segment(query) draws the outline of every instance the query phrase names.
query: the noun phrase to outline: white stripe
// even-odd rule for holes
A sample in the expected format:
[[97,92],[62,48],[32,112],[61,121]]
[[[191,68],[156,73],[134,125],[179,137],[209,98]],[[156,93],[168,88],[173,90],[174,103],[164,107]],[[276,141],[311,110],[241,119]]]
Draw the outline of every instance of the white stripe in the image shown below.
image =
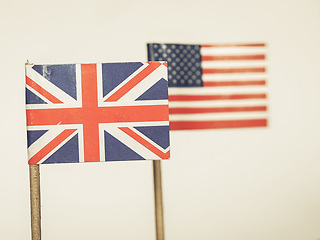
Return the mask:
[[79,124],[78,127],[78,131],[77,129],[78,135],[78,139],[79,155],[79,162],[84,162],[84,145],[83,124]]
[[256,80],[265,79],[267,78],[267,74],[254,74],[244,73],[242,74],[203,74],[202,77],[203,81],[223,81],[228,80],[235,81],[240,80],[238,81],[245,80]]
[[243,55],[250,54],[262,54],[266,53],[266,48],[264,47],[201,47],[201,55],[232,55],[245,54]]
[[264,61],[260,61],[254,60],[256,61],[202,61],[202,68],[239,68],[239,67],[243,68],[260,67],[264,67],[266,66],[266,62]]
[[126,102],[122,102],[116,101],[118,102],[103,102],[100,107],[111,107],[118,106],[116,107],[125,106],[146,106],[155,105],[153,106],[160,105],[168,105],[168,100],[139,100],[141,101]]
[[242,94],[261,93],[265,93],[267,89],[265,88],[267,87],[256,86],[252,87],[242,86],[238,86],[236,87],[204,87],[184,88],[169,88],[169,96],[172,95],[207,95],[228,94]]
[[26,109],[55,109],[72,108],[82,108],[79,106],[72,106],[74,105],[70,106],[69,104],[65,104],[61,103],[62,104],[28,104],[26,105]]
[[268,105],[266,100],[261,100],[253,99],[251,100],[239,100],[211,101],[170,101],[169,104],[169,108],[183,108],[212,107],[242,107],[253,106],[264,106]]
[[167,126],[169,125],[169,121],[155,121],[153,122],[128,122],[110,123],[101,123],[102,128],[111,127],[130,127],[147,126]]
[[97,66],[97,86],[98,102],[98,107],[101,107],[103,104],[103,84],[102,69],[102,65],[103,64],[99,63],[95,66]]
[[[146,106],[155,105],[153,106],[160,105],[168,105],[168,100],[143,100],[139,101],[136,101],[128,103],[122,102],[108,102],[100,103],[102,104],[98,107],[113,107],[118,106],[116,107],[125,106]],[[26,109],[54,109],[73,108],[80,108],[78,107],[71,107],[67,105],[63,104],[27,104],[26,107]]]
[[98,125],[99,131],[99,148],[100,158],[100,162],[105,162],[105,140],[104,131],[105,129],[104,124],[99,123]]
[[38,125],[34,126],[35,125],[31,126],[27,126],[27,130],[33,131],[36,130],[48,130],[53,126],[51,125]]
[[[28,77],[39,85],[44,89],[54,96],[65,104],[72,105],[72,106],[79,105],[79,103],[74,99],[59,88],[46,79],[32,68],[31,64],[30,66],[26,66],[26,76]],[[41,94],[37,94],[38,97]]]
[[268,115],[264,112],[254,112],[242,113],[235,112],[237,113],[214,113],[194,114],[178,114],[170,115],[169,119],[171,120],[169,121],[198,121],[223,120],[234,120],[255,119],[266,119]]
[[82,105],[82,86],[81,69],[81,64],[76,64],[76,81],[77,97],[77,106],[81,107]]

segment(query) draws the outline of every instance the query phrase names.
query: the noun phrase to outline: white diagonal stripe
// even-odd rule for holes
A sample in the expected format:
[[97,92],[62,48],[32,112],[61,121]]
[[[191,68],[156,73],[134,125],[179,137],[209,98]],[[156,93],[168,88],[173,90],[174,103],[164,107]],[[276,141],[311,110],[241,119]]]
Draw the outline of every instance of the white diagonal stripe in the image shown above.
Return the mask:
[[[75,106],[73,105],[77,105],[77,101],[49,81],[33,69],[31,65],[27,65],[26,68],[26,76],[28,77],[39,85],[55,97],[61,101],[65,104]],[[39,94],[36,95],[39,96]]]
[[127,93],[122,97],[120,98],[118,102],[121,103],[127,102],[132,102],[135,100],[150,88],[162,78],[167,75],[167,69],[164,65],[160,65],[160,66],[147,76],[133,88]]
[[243,55],[252,54],[265,54],[266,52],[266,48],[264,47],[201,47],[201,55],[232,55],[245,54]]

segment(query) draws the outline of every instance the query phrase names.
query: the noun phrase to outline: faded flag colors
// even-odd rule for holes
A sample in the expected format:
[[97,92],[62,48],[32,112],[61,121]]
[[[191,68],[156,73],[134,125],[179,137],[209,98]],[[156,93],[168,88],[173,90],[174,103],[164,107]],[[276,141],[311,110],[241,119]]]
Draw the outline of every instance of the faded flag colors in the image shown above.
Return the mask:
[[53,65],[26,65],[26,105],[28,152],[28,164],[35,164],[83,162],[97,162],[127,160],[146,160],[168,159],[170,155],[168,105],[167,66],[165,62],[129,62],[127,63],[71,64]]
[[244,44],[206,44],[202,45],[184,44],[171,44],[151,43],[147,45],[148,49],[148,61],[168,61],[170,130],[202,129],[254,127],[267,127],[267,98],[266,87],[267,83],[266,70],[266,44],[262,43]]

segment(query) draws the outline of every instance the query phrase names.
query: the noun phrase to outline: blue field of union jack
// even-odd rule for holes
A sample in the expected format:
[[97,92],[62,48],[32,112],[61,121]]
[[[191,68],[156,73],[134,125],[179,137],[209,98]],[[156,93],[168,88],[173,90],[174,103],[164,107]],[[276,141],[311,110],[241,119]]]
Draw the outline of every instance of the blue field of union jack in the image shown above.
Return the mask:
[[26,104],[28,155],[28,164],[35,164],[118,161],[135,160],[150,160],[169,159],[170,155],[169,126],[168,97],[167,62],[130,62],[124,63],[72,64],[50,65],[26,65]]

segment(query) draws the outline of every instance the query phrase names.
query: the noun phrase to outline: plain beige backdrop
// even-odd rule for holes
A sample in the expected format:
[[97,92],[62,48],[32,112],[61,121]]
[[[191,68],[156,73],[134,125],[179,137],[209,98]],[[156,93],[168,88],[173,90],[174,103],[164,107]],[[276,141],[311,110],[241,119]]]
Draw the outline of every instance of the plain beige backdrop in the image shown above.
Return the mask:
[[[69,1],[65,0],[45,1],[41,0],[17,1],[0,1],[0,101],[1,107],[0,130],[1,167],[0,180],[0,239],[11,240],[30,239],[29,190],[28,169],[26,151],[24,64],[28,60],[34,63],[80,63],[126,61],[146,61],[146,42],[209,43],[252,42],[266,42],[268,47],[269,128],[171,132],[172,159],[162,163],[166,240],[320,240],[320,93],[320,1],[316,0],[238,0],[220,1],[216,0],[106,1],[92,0]],[[43,240],[103,240],[155,240],[152,171],[152,162],[66,164],[41,166],[42,214]]]

